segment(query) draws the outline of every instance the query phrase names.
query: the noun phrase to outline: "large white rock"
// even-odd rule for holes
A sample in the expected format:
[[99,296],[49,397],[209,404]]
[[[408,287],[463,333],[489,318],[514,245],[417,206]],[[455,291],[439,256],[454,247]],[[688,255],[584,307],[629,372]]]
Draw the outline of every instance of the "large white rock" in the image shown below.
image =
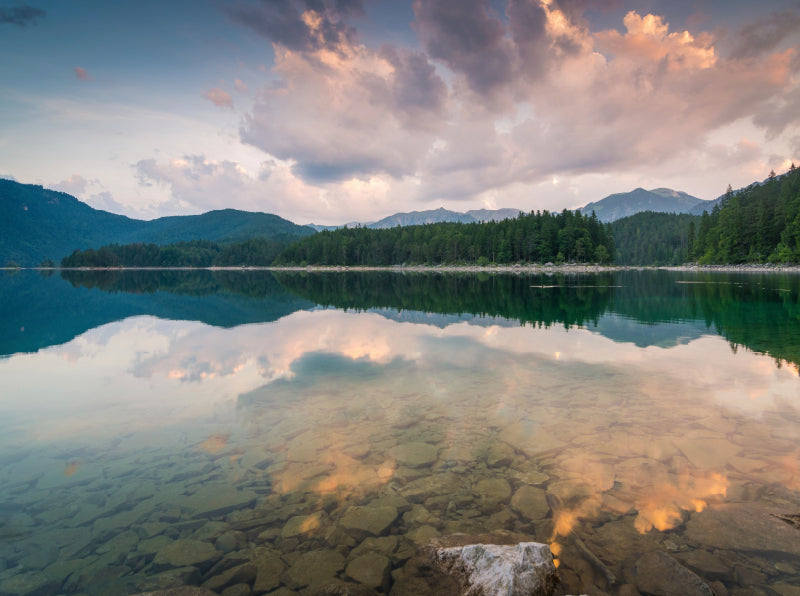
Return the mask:
[[547,545],[533,542],[522,542],[516,545],[506,546],[490,544],[474,544],[458,547],[437,549],[434,555],[437,563],[447,573],[456,576],[465,588],[464,596],[553,596],[558,578],[551,551]]

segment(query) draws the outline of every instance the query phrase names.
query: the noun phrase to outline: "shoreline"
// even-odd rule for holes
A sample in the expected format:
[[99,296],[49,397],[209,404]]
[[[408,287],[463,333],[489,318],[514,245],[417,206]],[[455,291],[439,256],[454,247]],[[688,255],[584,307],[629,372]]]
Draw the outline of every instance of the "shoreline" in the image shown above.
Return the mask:
[[478,266],[474,265],[345,266],[324,266],[318,265],[302,266],[280,266],[184,267],[79,267],[75,268],[29,267],[1,268],[7,271],[33,270],[38,271],[222,271],[284,271],[307,272],[355,272],[438,273],[596,273],[624,271],[653,271],[660,270],[680,272],[758,273],[800,273],[800,265],[747,264],[735,265],[704,265],[688,264],[677,266],[638,266],[574,264],[552,265],[527,264]]

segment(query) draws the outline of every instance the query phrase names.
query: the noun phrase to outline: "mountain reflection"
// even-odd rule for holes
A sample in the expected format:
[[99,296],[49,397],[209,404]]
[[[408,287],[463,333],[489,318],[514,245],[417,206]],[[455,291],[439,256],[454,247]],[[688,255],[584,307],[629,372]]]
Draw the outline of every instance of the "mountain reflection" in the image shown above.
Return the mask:
[[0,354],[31,351],[67,341],[89,329],[130,316],[145,314],[176,320],[194,320],[216,326],[231,327],[246,323],[274,321],[298,310],[322,307],[375,312],[397,321],[433,325],[441,328],[463,321],[478,325],[584,327],[620,342],[667,347],[682,344],[708,334],[720,334],[735,348],[739,346],[797,365],[800,361],[800,279],[790,275],[627,271],[597,274],[510,275],[372,272],[332,272],[200,271],[63,271],[59,280],[26,273],[0,278],[0,305],[4,313]]

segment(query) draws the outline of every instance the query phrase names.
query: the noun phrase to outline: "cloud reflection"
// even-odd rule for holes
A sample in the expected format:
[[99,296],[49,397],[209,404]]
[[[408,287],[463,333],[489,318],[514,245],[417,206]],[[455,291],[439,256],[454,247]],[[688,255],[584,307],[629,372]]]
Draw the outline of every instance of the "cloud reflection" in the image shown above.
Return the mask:
[[[67,346],[10,358],[0,363],[14,393],[1,404],[5,412],[25,413],[34,436],[65,437],[169,427],[201,419],[207,432],[193,444],[214,457],[229,457],[240,473],[269,474],[274,492],[299,491],[342,500],[377,492],[387,485],[462,464],[471,469],[486,458],[487,448],[507,452],[514,479],[545,471],[555,540],[602,511],[629,516],[638,532],[672,529],[682,524],[688,514],[725,499],[731,486],[753,478],[799,487],[796,416],[796,368],[775,366],[771,358],[741,350],[734,355],[724,340],[707,336],[669,349],[617,343],[583,329],[484,327],[462,323],[444,328],[391,321],[377,314],[324,310],[295,313],[274,323],[221,329],[194,323],[161,321],[140,316],[85,334]],[[398,446],[414,444],[438,454],[417,473],[414,463],[398,460]],[[51,391],[54,386],[70,387],[78,377],[91,391],[60,404]],[[252,467],[255,451],[273,461],[266,469]],[[46,362],[51,373],[46,381],[31,374]],[[246,439],[225,428],[235,418]],[[452,490],[473,490],[463,477]],[[39,411],[33,417],[31,395]]]

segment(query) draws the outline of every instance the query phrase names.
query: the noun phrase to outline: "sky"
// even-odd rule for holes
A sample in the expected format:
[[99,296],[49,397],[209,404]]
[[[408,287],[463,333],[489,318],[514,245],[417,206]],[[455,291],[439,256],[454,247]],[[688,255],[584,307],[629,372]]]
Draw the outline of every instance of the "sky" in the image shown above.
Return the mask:
[[373,221],[394,213],[443,207],[454,210],[513,207],[527,211],[573,209],[616,192],[667,187],[705,199],[717,198],[730,185],[739,188],[800,163],[800,1],[645,0],[172,0],[168,1],[0,0],[0,176],[68,192],[96,208],[144,219],[230,208],[273,213],[299,223],[336,224]]

